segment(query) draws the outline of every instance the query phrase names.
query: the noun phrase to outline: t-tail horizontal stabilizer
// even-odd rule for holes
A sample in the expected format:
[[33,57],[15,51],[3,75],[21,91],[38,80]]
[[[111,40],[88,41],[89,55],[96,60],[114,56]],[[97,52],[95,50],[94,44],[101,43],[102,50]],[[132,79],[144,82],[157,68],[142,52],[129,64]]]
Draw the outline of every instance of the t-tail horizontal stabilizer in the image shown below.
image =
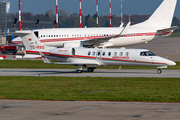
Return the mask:
[[179,29],[180,29],[180,27],[175,27],[177,26],[169,28],[158,30],[156,31],[160,32],[164,32],[173,31]]

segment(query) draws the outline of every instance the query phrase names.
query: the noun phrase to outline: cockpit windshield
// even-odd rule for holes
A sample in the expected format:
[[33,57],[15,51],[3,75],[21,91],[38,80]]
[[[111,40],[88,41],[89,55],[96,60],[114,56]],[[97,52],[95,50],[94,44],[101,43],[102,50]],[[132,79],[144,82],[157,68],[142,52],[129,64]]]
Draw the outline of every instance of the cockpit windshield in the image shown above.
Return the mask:
[[141,51],[140,56],[156,56],[153,52],[149,51],[144,51],[146,52],[142,52]]

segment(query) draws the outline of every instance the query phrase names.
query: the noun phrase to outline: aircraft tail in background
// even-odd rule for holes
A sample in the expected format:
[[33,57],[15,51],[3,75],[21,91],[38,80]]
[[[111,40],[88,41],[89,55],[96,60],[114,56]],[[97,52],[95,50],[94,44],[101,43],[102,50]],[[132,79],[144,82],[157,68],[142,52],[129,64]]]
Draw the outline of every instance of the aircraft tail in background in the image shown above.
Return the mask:
[[40,42],[40,41],[32,31],[16,31],[16,33],[20,35],[24,45],[26,48],[26,50],[33,50],[37,51],[35,50],[42,51],[47,51],[48,50],[49,52],[50,49],[54,49],[57,47],[50,47],[46,46]]
[[152,15],[151,15],[149,19],[141,23],[135,25],[132,27],[153,27],[158,28],[156,27],[161,28],[170,28],[172,23],[173,18],[175,9],[176,8],[177,0],[164,0],[161,4]]

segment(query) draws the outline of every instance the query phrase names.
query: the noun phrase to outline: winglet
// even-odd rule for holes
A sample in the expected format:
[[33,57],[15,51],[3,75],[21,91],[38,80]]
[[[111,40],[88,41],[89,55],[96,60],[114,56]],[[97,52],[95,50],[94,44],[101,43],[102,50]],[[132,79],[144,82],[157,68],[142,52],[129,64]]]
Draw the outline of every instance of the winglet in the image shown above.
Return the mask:
[[127,33],[130,26],[131,22],[128,22],[128,23],[121,33],[120,32],[120,36],[125,36]]
[[124,23],[120,23],[122,24],[118,27],[123,27]]

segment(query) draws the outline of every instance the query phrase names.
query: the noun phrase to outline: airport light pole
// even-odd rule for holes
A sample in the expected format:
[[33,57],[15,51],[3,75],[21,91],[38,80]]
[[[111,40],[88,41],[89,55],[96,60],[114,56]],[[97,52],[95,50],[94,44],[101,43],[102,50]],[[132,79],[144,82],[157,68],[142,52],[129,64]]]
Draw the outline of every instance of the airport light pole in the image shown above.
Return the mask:
[[111,26],[111,21],[112,23],[111,17],[112,13],[111,15],[111,0],[110,1],[110,28]]
[[56,0],[56,28],[58,28],[58,0]]
[[81,0],[80,1],[80,28],[82,28],[82,17],[81,4]]
[[19,0],[19,31],[21,31],[21,0]]
[[97,20],[97,28],[98,26],[98,0],[96,0],[96,8]]

